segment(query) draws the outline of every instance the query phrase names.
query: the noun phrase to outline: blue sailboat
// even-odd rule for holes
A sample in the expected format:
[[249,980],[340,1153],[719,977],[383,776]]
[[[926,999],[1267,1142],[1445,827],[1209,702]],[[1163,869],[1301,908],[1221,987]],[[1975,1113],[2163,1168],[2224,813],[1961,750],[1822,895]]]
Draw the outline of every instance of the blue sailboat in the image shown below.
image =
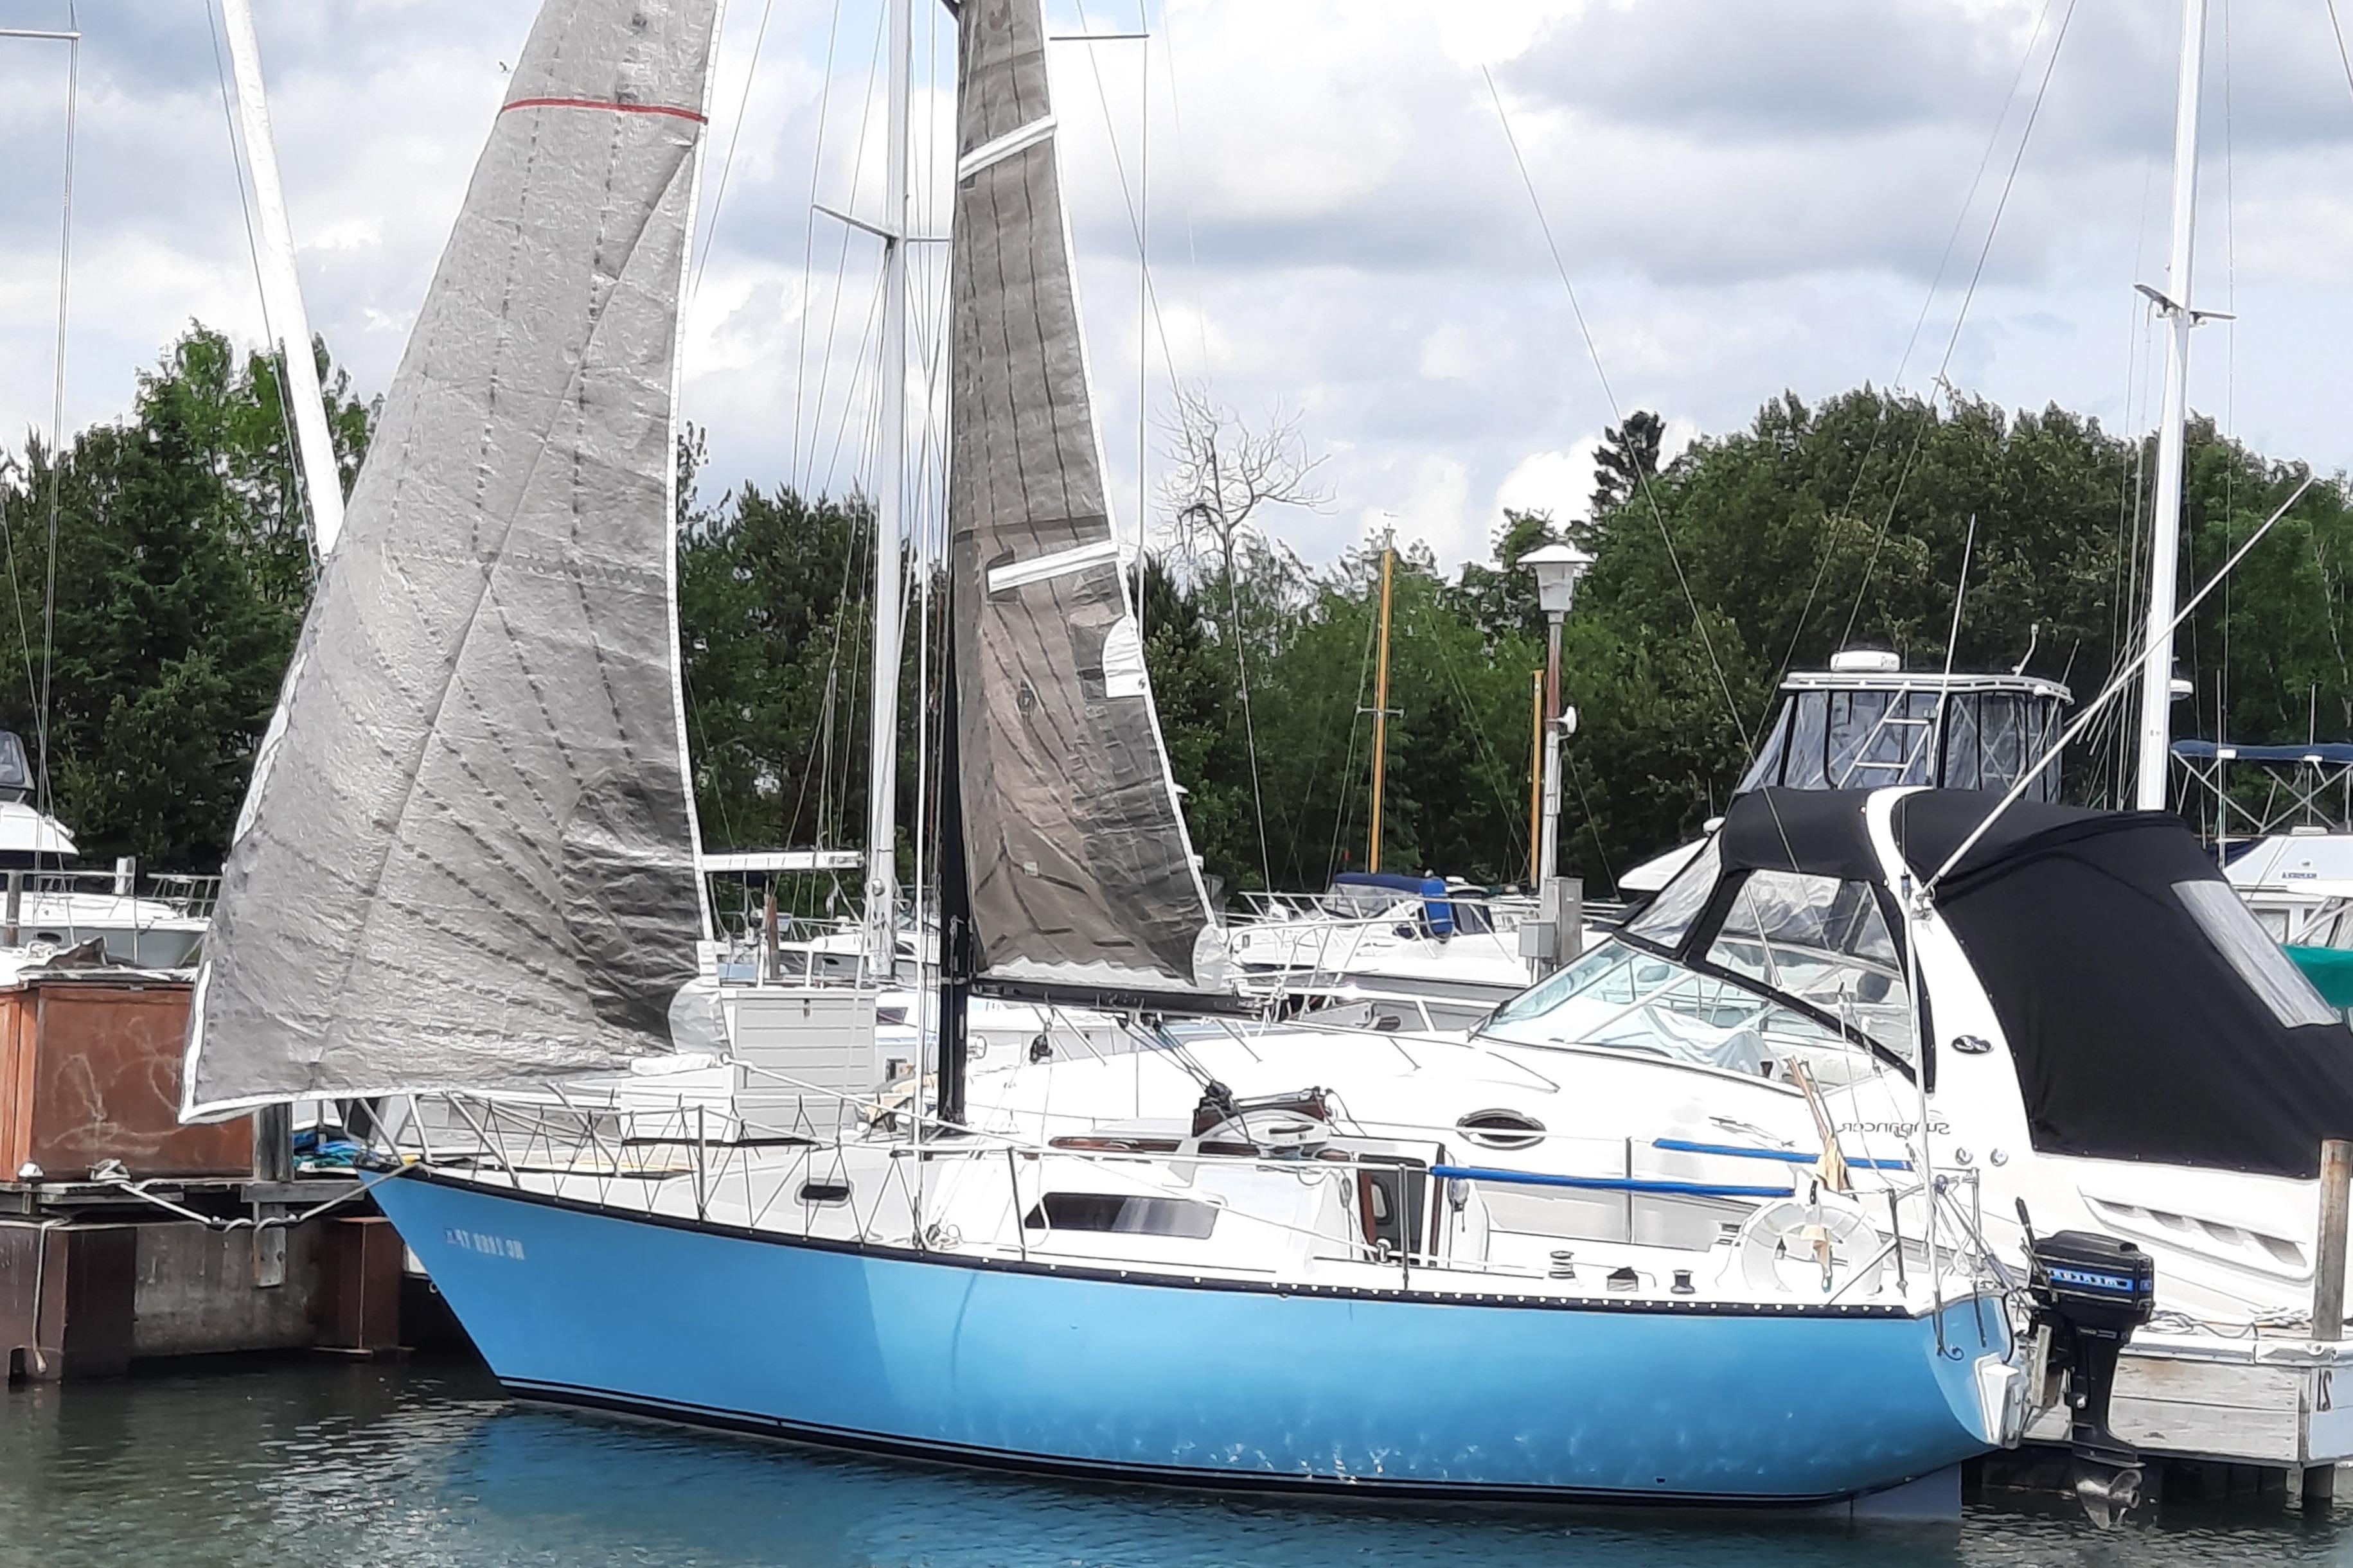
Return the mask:
[[[188,1052],[185,1113],[201,1117],[295,1098],[376,1096],[410,1105],[415,1157],[375,1194],[512,1394],[883,1453],[1155,1482],[1423,1497],[1792,1504],[1840,1502],[1935,1477],[2016,1434],[2023,1410],[2008,1298],[1920,1171],[1847,1169],[1829,1147],[1813,1171],[1662,1183],[1614,1170],[1618,1139],[1541,1177],[1479,1166],[1448,1130],[1366,1131],[1327,1090],[1246,1103],[1208,1081],[1189,1121],[1029,1142],[969,1124],[963,1096],[964,1008],[989,995],[1154,1016],[1229,1007],[1194,964],[1208,910],[1165,757],[1112,528],[1079,329],[1039,0],[968,0],[961,9],[949,500],[953,658],[941,751],[941,1058],[908,1103],[866,1096],[826,1132],[565,1107],[561,1081],[666,1048],[665,1008],[694,970],[699,916],[670,577],[677,313],[716,0],[547,0],[394,386],[234,846]],[[1594,1228],[1590,1205],[1641,1191],[1643,1226]],[[552,1082],[558,1111],[505,1092]]]

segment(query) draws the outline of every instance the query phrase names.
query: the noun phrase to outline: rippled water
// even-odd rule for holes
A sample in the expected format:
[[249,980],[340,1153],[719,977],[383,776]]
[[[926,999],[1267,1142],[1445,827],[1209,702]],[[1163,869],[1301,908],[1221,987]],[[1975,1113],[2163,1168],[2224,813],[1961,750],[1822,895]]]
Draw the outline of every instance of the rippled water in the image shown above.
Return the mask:
[[2055,1506],[1975,1505],[1957,1526],[1870,1526],[1645,1512],[1443,1510],[1217,1500],[1190,1494],[1051,1483],[835,1458],[788,1447],[508,1405],[474,1369],[280,1361],[62,1388],[15,1387],[0,1400],[0,1563],[8,1568],[296,1564],[464,1568],[512,1565],[789,1565],[793,1568],[1234,1565],[1325,1568],[1361,1563],[1693,1565],[1785,1568],[1894,1563],[2137,1568],[2353,1563],[2353,1504],[2316,1522],[2277,1502],[2176,1510],[2103,1536]]

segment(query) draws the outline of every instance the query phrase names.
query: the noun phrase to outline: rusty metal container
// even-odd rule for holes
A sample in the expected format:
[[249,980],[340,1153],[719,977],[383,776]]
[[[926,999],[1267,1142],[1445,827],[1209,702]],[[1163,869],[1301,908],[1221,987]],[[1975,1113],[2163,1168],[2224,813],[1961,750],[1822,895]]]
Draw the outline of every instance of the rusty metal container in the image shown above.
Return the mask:
[[109,1159],[120,1161],[132,1176],[250,1177],[254,1158],[248,1120],[185,1127],[176,1121],[179,1080],[192,985],[185,980],[99,971],[86,976],[68,972],[30,974],[20,986],[0,993],[0,1182],[16,1180],[29,1163],[51,1181],[79,1180]]

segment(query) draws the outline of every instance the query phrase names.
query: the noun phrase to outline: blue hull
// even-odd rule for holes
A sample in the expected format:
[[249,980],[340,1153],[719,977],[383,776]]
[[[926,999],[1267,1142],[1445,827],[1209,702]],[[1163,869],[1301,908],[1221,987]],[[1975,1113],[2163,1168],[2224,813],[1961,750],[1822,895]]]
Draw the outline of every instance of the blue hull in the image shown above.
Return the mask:
[[1009,1467],[1219,1487],[1340,1488],[1409,1495],[1790,1504],[1835,1500],[1904,1483],[1985,1451],[1972,1367],[2006,1332],[1997,1306],[1948,1308],[1941,1355],[1936,1321],[1871,1308],[1814,1313],[1443,1302],[1397,1292],[1306,1293],[1122,1280],[1115,1274],[863,1249],[637,1216],[414,1173],[380,1184],[375,1194],[505,1385],[520,1394],[624,1409],[847,1447]]

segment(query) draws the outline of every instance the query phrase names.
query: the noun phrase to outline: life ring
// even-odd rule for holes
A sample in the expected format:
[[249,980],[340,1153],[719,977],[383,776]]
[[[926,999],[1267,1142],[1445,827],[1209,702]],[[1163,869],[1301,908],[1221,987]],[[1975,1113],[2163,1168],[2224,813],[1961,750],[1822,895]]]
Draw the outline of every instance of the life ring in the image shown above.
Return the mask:
[[1824,1298],[1834,1294],[1849,1298],[1874,1295],[1884,1274],[1887,1259],[1884,1237],[1858,1202],[1850,1195],[1818,1189],[1811,1196],[1792,1196],[1768,1201],[1748,1217],[1736,1237],[1735,1250],[1743,1281],[1759,1295]]

